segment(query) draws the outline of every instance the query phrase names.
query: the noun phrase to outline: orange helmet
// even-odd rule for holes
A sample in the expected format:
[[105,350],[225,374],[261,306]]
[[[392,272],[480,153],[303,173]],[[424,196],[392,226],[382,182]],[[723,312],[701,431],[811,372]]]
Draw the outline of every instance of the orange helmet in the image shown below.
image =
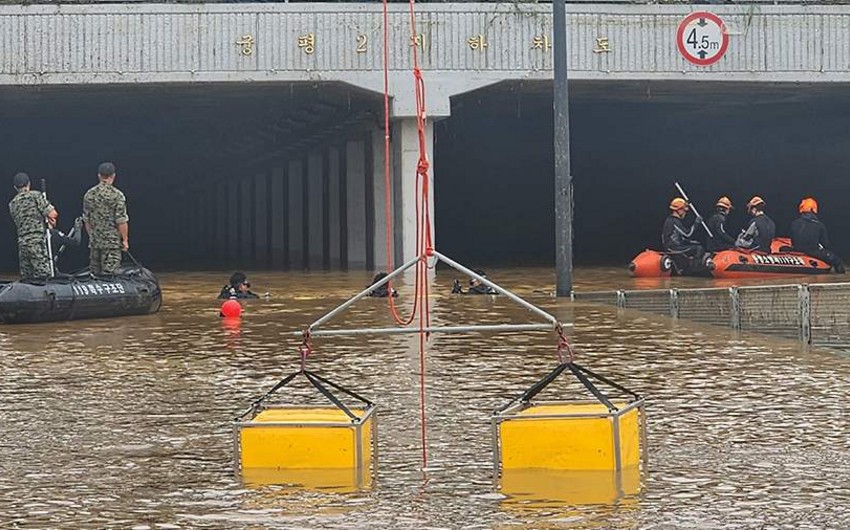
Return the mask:
[[799,212],[802,213],[812,212],[813,213],[818,213],[818,204],[816,200],[810,197],[808,198],[804,198],[801,202],[799,206]]
[[683,210],[688,208],[688,203],[684,199],[680,197],[676,197],[670,202],[669,207],[670,210]]
[[762,198],[758,196],[754,196],[747,204],[748,209],[753,207],[760,206],[764,206],[765,202]]
[[733,207],[731,200],[727,197],[725,196],[721,196],[717,201],[716,206],[718,207],[722,207],[731,210]]

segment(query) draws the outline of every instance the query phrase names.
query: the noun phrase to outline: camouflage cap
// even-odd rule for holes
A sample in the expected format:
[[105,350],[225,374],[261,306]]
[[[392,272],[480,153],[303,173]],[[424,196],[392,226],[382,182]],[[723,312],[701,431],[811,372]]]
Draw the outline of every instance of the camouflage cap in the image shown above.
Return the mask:
[[98,176],[109,177],[115,175],[116,169],[114,164],[110,162],[102,162],[98,167]]
[[20,172],[13,176],[13,184],[16,189],[21,189],[30,184],[30,180],[29,175],[23,172]]

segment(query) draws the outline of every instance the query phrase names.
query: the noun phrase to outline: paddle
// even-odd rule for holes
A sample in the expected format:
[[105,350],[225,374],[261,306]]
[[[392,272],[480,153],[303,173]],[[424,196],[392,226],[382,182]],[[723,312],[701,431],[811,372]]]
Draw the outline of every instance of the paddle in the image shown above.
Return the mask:
[[714,238],[713,234],[708,227],[702,218],[699,214],[695,206],[690,200],[687,195],[678,182],[674,182],[675,186],[678,190],[682,196],[692,208],[696,216],[701,219],[701,224],[705,230],[709,237]]

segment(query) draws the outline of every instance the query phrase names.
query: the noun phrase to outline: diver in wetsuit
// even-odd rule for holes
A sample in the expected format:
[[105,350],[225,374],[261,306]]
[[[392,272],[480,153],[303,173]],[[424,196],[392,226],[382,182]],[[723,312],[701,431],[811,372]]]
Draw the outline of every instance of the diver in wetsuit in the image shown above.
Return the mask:
[[[373,297],[390,297],[390,291],[387,282],[379,287],[369,291],[368,296]],[[374,276],[372,283],[369,285],[375,285],[386,277],[388,273],[380,272]],[[398,293],[393,287],[392,292],[392,296],[397,298]]]
[[256,299],[260,297],[258,295],[250,291],[250,285],[245,274],[241,272],[234,272],[229,279],[229,284],[223,286],[218,298],[221,299],[228,299],[232,298],[241,299]]
[[800,217],[791,223],[791,235],[792,245],[795,250],[825,261],[833,267],[834,272],[841,274],[845,273],[844,265],[840,257],[828,249],[829,243],[826,226],[817,218],[818,205],[814,198],[804,198],[799,205]]
[[[489,286],[484,284],[475,278],[469,278],[469,288],[464,293],[459,280],[454,280],[452,290],[452,294],[492,295],[499,295],[498,291]],[[486,278],[486,275],[482,269],[475,269],[474,272],[481,277]]]
[[706,250],[710,252],[717,252],[723,250],[731,249],[735,247],[735,238],[730,235],[726,230],[725,225],[728,215],[733,207],[731,200],[727,197],[723,196],[717,200],[715,213],[709,217],[706,223],[713,236],[709,236],[706,241]]
[[768,253],[771,253],[771,243],[775,236],[775,224],[764,212],[765,201],[760,196],[755,196],[747,203],[747,209],[752,217],[749,225],[738,237],[736,241],[736,247],[743,249]]

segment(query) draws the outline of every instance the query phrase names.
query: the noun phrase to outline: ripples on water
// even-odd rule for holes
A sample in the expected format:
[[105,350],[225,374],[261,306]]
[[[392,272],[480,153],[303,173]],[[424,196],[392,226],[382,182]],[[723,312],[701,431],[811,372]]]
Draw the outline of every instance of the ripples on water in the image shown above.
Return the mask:
[[[648,396],[651,472],[640,491],[609,505],[571,505],[504,496],[492,488],[489,414],[554,366],[554,337],[546,334],[433,338],[427,360],[430,472],[420,472],[417,337],[318,339],[310,368],[378,403],[380,459],[373,487],[362,491],[339,491],[278,486],[250,487],[239,482],[232,473],[232,417],[297,365],[297,339],[285,333],[303,327],[368,282],[370,274],[254,274],[253,284],[271,292],[270,301],[250,301],[240,327],[231,327],[218,320],[215,296],[226,274],[164,275],[165,307],[161,313],[147,317],[0,328],[3,378],[0,384],[0,526],[12,528],[578,528],[736,529],[741,528],[850,528],[847,401],[850,361],[841,353],[803,349],[797,343],[589,305],[577,306],[548,297],[553,281],[548,270],[489,271],[493,278],[574,324],[580,362]],[[435,323],[525,321],[527,314],[502,298],[448,296],[453,273],[440,271],[433,303]],[[364,300],[347,314],[347,325],[390,325],[385,300]],[[600,275],[578,280],[586,288],[611,288]],[[402,285],[401,305],[410,297],[410,286]]]

